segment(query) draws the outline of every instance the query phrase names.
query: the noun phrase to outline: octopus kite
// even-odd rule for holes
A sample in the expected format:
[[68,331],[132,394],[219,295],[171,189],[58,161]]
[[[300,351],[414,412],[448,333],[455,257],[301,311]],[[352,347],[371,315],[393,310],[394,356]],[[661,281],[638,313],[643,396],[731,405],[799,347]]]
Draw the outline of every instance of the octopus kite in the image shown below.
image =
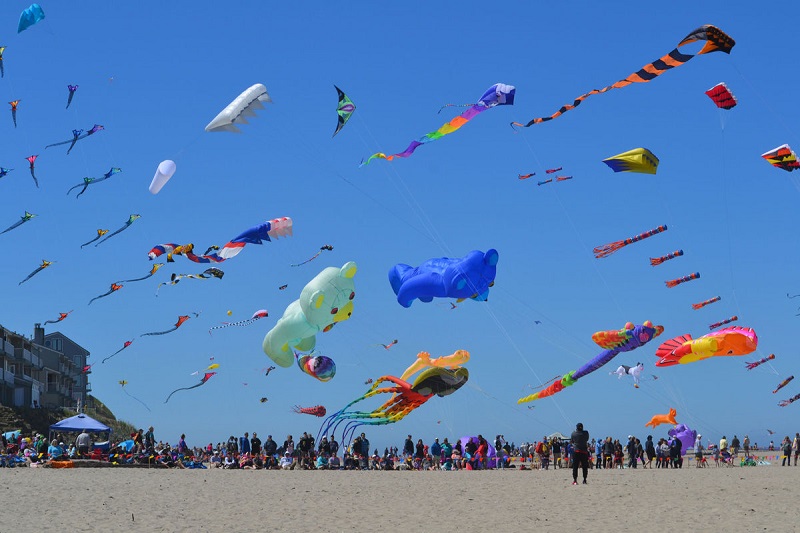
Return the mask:
[[333,135],[333,138],[342,129],[349,119],[352,114],[356,109],[355,105],[349,97],[347,97],[343,91],[334,85],[338,95],[338,108],[337,106],[338,121],[336,129]]
[[35,175],[35,161],[38,157],[38,155],[31,155],[26,158],[26,159],[29,163],[29,167],[30,173],[34,181],[37,188],[39,187],[38,180]]
[[41,265],[27,276],[26,278],[21,281],[18,285],[21,285],[46,268],[50,266],[55,262],[53,261],[49,261],[43,260]]
[[739,356],[751,353],[757,349],[758,341],[756,333],[753,329],[737,326],[732,326],[703,336],[694,340],[690,334],[680,336],[665,342],[657,349],[655,355],[661,359],[655,365],[660,367],[691,363],[717,356]]
[[141,336],[148,336],[163,335],[172,332],[176,330],[185,322],[191,318],[187,315],[180,315],[175,325],[170,329],[158,332],[151,332],[140,335]]
[[3,234],[12,230],[31,220],[33,218],[37,216],[37,215],[30,213],[26,211],[23,216],[20,217],[20,220],[10,226],[1,232],[0,234]]
[[305,264],[317,258],[322,252],[323,251],[332,251],[334,247],[330,245],[325,245],[321,246],[318,252],[308,259],[300,263],[296,264],[292,264],[289,266],[296,267],[297,267]]
[[665,225],[663,225],[633,237],[596,247],[593,250],[596,258],[603,258],[609,256],[623,247],[628,245],[656,235],[667,230],[669,228]]
[[46,146],[45,149],[51,147],[58,146],[66,144],[70,144],[70,145],[67,151],[68,155],[77,142],[105,129],[102,125],[95,124],[95,125],[84,133],[84,130],[78,129],[72,131],[73,138],[68,140],[51,144]]
[[218,373],[215,372],[206,372],[203,377],[199,383],[190,387],[179,388],[172,391],[166,399],[164,403],[166,404],[174,393],[183,390],[188,390],[199,387],[203,385],[212,377]]
[[107,240],[123,231],[132,225],[137,219],[141,218],[141,215],[137,214],[131,214],[127,222],[120,228],[114,232],[106,236],[95,245],[95,248]]
[[663,332],[663,325],[654,325],[649,320],[640,325],[635,325],[629,322],[620,330],[599,331],[592,335],[593,341],[601,347],[605,349],[591,360],[575,371],[569,372],[546,388],[533,394],[519,399],[518,404],[529,402],[555,394],[572,385],[581,378],[597,370],[609,362],[620,353],[631,351],[646,344]]
[[232,326],[238,326],[243,327],[248,326],[260,319],[268,317],[268,312],[265,308],[257,311],[248,319],[243,320],[235,322],[225,322],[219,326],[215,326],[209,329],[209,333],[211,336],[211,331],[217,329],[221,329],[226,328]]
[[108,179],[114,175],[123,171],[119,168],[112,168],[100,178],[84,177],[83,182],[72,187],[68,190],[67,195],[73,190],[77,188],[82,187],[81,191],[76,195],[76,199],[80,196],[85,192],[89,185],[95,184]]
[[771,354],[757,361],[753,362],[746,362],[746,369],[751,370],[761,365],[766,363],[770,360],[775,360],[775,354]]
[[[635,83],[644,83],[649,82],[670,69],[681,66],[695,56],[720,51],[729,54],[735,43],[733,39],[717,27],[710,25],[704,25],[693,31],[678,43],[677,47],[668,54],[653,62],[643,67],[638,71],[631,74],[626,78],[601,89],[596,89],[579,96],[570,104],[566,104],[550,116],[535,118],[525,124],[512,121],[512,126],[527,127],[554,119],[575,108],[590,96],[607,92],[613,89],[619,89]],[[680,47],[698,41],[705,41],[704,46],[697,54],[685,54],[680,51]]]
[[123,284],[111,283],[110,288],[107,292],[95,297],[90,300],[88,305],[91,305],[92,302],[98,299],[103,298],[117,291],[123,287]]
[[321,405],[317,405],[312,407],[302,407],[298,405],[295,405],[292,410],[298,414],[307,414],[319,417],[322,417],[326,415],[327,411],[325,407]]
[[125,341],[123,347],[116,351],[116,352],[105,358],[101,361],[101,364],[108,360],[112,358],[130,346],[133,342],[133,340],[129,340],[131,341]]
[[68,315],[74,311],[71,310],[65,313],[59,313],[59,317],[55,320],[48,320],[43,323],[43,325],[52,324],[54,324],[62,321],[67,318]]

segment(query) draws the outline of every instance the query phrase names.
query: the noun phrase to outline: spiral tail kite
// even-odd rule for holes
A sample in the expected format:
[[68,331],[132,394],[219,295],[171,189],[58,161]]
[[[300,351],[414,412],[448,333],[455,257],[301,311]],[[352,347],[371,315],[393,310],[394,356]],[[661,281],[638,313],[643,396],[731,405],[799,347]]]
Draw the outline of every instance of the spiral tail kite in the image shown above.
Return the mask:
[[656,266],[662,264],[667,261],[684,255],[683,250],[678,250],[657,258],[650,258],[650,262],[651,266]]
[[708,305],[712,304],[721,300],[721,296],[717,296],[715,297],[698,303],[692,304],[692,309],[696,310],[700,309]]
[[663,225],[633,237],[596,247],[593,250],[596,258],[603,258],[612,254],[625,246],[642,240],[651,237],[667,230],[669,228],[665,225]]
[[696,272],[689,275],[674,279],[665,281],[666,286],[669,288],[675,287],[680,284],[688,282],[692,280],[699,279],[700,277],[700,272]]

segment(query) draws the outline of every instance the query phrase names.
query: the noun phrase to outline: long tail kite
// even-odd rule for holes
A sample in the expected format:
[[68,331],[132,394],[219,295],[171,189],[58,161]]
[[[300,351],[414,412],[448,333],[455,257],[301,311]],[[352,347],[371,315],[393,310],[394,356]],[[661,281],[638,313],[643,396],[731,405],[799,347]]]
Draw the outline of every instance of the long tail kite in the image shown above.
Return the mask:
[[297,267],[305,264],[317,258],[322,252],[323,251],[332,251],[334,247],[330,245],[325,245],[321,246],[318,252],[308,259],[300,263],[296,264],[292,264],[289,266],[296,267]]
[[67,104],[66,107],[67,110],[70,106],[72,102],[74,95],[78,88],[78,85],[68,85],[68,91],[69,91]]
[[692,280],[699,279],[700,275],[699,271],[691,274],[678,278],[672,280],[668,280],[664,282],[668,288],[672,288],[680,284],[685,283]]
[[151,411],[150,409],[143,401],[127,392],[126,388],[125,390],[125,385],[127,385],[129,381],[123,380],[118,381],[118,382],[121,386],[124,393],[141,404],[149,411]]
[[40,272],[55,262],[53,261],[49,261],[43,260],[41,265],[27,276],[26,278],[21,281],[18,285],[20,285],[24,283]]
[[16,228],[29,221],[33,218],[37,216],[37,215],[30,213],[26,211],[24,215],[20,217],[20,220],[10,226],[1,232],[0,234],[3,234]]
[[712,304],[721,300],[721,296],[717,296],[699,303],[692,304],[692,309],[696,310],[700,309],[708,305]]
[[118,350],[109,356],[105,358],[101,361],[101,364],[117,355],[128,347],[133,343],[133,339],[129,341],[125,341],[123,347]]
[[185,322],[191,318],[187,315],[180,315],[175,325],[171,328],[167,330],[158,332],[151,332],[140,335],[141,336],[148,336],[163,335],[172,332],[176,330]]
[[62,321],[67,318],[68,315],[74,311],[72,310],[69,311],[65,313],[59,313],[59,317],[55,320],[48,320],[43,323],[43,325],[52,324],[54,324]]
[[15,169],[9,169],[1,167],[0,168],[0,178],[4,177],[11,171]]
[[775,390],[772,391],[773,393],[774,394],[787,385],[794,379],[793,375],[787,378],[780,383]]
[[147,275],[138,278],[119,281],[118,283],[122,283],[139,281],[147,279],[154,275],[161,267],[165,265],[165,263],[155,263],[151,268],[149,273]]
[[96,241],[110,231],[107,229],[97,229],[97,236],[91,240],[86,242],[81,245],[81,248],[90,244]]
[[268,311],[265,309],[261,309],[257,311],[248,319],[243,320],[235,322],[225,322],[221,325],[213,327],[209,329],[209,333],[211,336],[211,331],[217,329],[221,329],[226,328],[232,326],[242,326],[240,327],[248,326],[258,320],[264,318],[268,317]]
[[661,264],[667,261],[684,255],[683,250],[677,250],[664,256],[656,258],[650,258],[650,262],[651,266],[656,266]]
[[128,228],[134,222],[142,216],[138,214],[131,214],[127,222],[121,228],[110,234],[106,236],[95,245],[95,248],[110,238],[114,236]]
[[410,157],[419,146],[436,140],[459,129],[473,118],[482,112],[497,106],[506,105],[513,105],[515,94],[515,86],[498,83],[486,90],[477,103],[471,105],[471,107],[433,132],[429,133],[410,143],[404,151],[393,155],[387,155],[383,153],[375,153],[360,164],[362,166],[369,164],[372,160],[378,158],[390,161],[397,157],[404,158]]
[[15,100],[8,103],[11,105],[11,112],[14,125],[15,129],[17,127],[17,123],[16,116],[18,104],[22,101],[20,100]]
[[82,187],[81,191],[76,195],[76,199],[80,196],[85,192],[89,185],[95,184],[108,179],[114,175],[118,173],[122,172],[121,168],[112,167],[111,169],[100,178],[95,178],[87,177],[83,178],[83,182],[72,187],[68,190],[67,195],[73,190],[77,188]]
[[757,361],[753,362],[747,362],[746,365],[747,370],[751,370],[761,365],[762,364],[766,363],[770,360],[774,360],[775,358],[775,354],[770,354],[770,355],[763,358]]
[[667,230],[669,228],[665,225],[663,225],[633,237],[596,247],[593,250],[596,258],[603,258],[609,256],[623,247],[653,236]]
[[800,398],[800,394],[798,394],[793,397],[786,400],[784,400],[778,403],[779,406],[784,407],[785,407],[796,401]]
[[[695,56],[719,51],[729,54],[735,43],[733,39],[717,27],[710,25],[704,25],[693,31],[682,40],[673,51],[657,60],[643,67],[638,71],[629,75],[628,77],[602,89],[595,89],[577,97],[572,104],[566,104],[550,116],[535,118],[525,124],[512,122],[512,126],[527,127],[554,119],[579,105],[590,96],[604,93],[611,90],[625,87],[634,83],[645,83],[651,81],[668,70],[682,65]],[[699,41],[705,41],[704,47],[696,54],[684,54],[679,50],[682,46]]]
[[709,325],[709,329],[712,330],[717,328],[723,325],[725,325],[738,320],[738,316],[734,315],[726,319]]
[[51,147],[58,146],[66,144],[71,144],[67,151],[68,155],[72,149],[78,141],[86,138],[96,133],[105,129],[102,125],[95,124],[93,127],[86,131],[78,129],[72,131],[73,135],[73,138],[68,140],[51,144],[46,146],[45,149]]
[[167,403],[171,397],[174,393],[183,390],[188,390],[199,387],[203,385],[212,377],[217,373],[215,372],[206,372],[200,382],[200,383],[190,387],[178,388],[171,392],[167,398],[164,403]]
[[209,279],[213,277],[218,279],[222,279],[224,275],[223,271],[214,267],[206,269],[203,273],[197,274],[179,274],[173,273],[171,276],[171,281],[159,283],[156,293],[157,296],[159,290],[162,285],[176,285],[182,278],[195,279]]
[[35,161],[38,157],[38,155],[31,155],[26,158],[26,159],[29,163],[29,167],[30,173],[34,181],[37,188],[39,187],[38,180],[35,175]]
[[107,292],[95,297],[90,300],[88,305],[89,305],[94,301],[98,299],[103,298],[117,291],[123,287],[123,284],[111,283],[110,288]]

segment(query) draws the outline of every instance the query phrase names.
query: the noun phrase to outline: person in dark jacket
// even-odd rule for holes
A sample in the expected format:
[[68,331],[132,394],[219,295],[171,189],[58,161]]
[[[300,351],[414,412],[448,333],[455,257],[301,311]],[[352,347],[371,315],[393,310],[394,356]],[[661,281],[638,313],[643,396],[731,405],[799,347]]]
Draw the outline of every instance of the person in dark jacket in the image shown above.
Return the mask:
[[572,460],[573,470],[573,485],[577,485],[578,469],[582,467],[583,479],[583,484],[587,483],[589,457],[589,451],[588,447],[589,439],[589,433],[584,428],[582,423],[577,423],[576,430],[571,434],[570,442],[573,446],[573,456]]

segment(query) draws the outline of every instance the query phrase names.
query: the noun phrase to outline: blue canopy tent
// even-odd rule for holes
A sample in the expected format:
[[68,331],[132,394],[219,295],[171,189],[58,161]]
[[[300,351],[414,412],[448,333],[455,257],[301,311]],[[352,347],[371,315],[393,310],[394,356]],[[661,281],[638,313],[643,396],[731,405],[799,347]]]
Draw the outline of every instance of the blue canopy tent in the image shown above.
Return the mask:
[[50,437],[51,441],[55,433],[79,433],[85,430],[90,433],[105,433],[107,438],[106,440],[110,440],[111,428],[92,418],[84,414],[78,414],[78,415],[62,420],[50,426]]

